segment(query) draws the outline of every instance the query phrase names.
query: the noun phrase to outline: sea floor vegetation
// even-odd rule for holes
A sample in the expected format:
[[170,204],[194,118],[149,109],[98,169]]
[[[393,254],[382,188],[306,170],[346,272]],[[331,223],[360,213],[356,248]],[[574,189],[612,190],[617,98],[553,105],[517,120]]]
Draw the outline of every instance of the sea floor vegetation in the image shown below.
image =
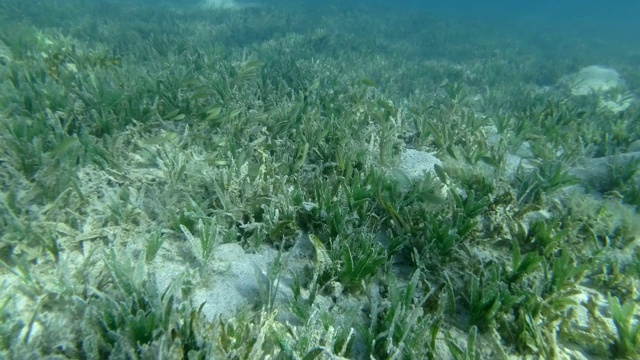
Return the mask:
[[[0,358],[17,359],[582,359],[640,358],[640,184],[638,170],[640,143],[640,70],[626,43],[571,35],[531,33],[514,25],[438,17],[427,12],[339,3],[324,6],[295,2],[233,7],[163,6],[112,2],[0,0]],[[614,88],[577,95],[562,79],[596,63],[616,70],[625,83]],[[623,109],[602,105],[624,101]]]

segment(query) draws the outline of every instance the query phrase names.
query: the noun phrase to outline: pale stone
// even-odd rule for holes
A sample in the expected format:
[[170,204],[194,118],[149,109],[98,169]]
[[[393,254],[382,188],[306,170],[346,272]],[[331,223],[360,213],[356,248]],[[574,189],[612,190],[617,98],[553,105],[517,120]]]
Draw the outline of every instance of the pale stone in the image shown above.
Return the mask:
[[582,68],[578,73],[571,75],[564,79],[567,84],[571,87],[571,93],[577,96],[588,95],[592,93],[598,93],[624,86],[624,82],[616,71],[612,69],[593,65]]

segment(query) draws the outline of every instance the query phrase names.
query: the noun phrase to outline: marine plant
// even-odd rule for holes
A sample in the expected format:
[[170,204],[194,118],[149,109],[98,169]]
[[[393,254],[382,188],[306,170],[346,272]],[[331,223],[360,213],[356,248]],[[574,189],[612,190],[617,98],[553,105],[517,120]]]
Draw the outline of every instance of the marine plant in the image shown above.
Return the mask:
[[[602,110],[595,96],[574,97],[563,88],[534,88],[581,63],[608,59],[620,64],[633,91],[639,77],[621,48],[607,53],[544,38],[547,55],[514,33],[492,36],[488,24],[471,24],[421,13],[383,11],[373,6],[358,12],[342,3],[307,11],[309,4],[212,10],[143,5],[134,7],[77,1],[28,4],[15,0],[0,3],[0,167],[0,357],[29,358],[63,357],[276,358],[499,358],[531,356],[558,358],[572,351],[632,358],[637,355],[637,308],[633,303],[638,290],[637,162],[614,163],[602,188],[588,185],[577,167],[595,157],[619,158],[639,138],[636,103],[620,114]],[[222,317],[209,317],[210,304],[196,303],[197,293],[223,275],[215,247],[228,243],[256,256],[279,251],[269,266],[256,272],[255,301]],[[407,148],[434,153],[443,163],[416,177],[399,164],[398,155]],[[182,270],[167,284],[167,263]],[[522,161],[514,176],[510,172],[515,153]],[[625,89],[607,94],[624,100]]]

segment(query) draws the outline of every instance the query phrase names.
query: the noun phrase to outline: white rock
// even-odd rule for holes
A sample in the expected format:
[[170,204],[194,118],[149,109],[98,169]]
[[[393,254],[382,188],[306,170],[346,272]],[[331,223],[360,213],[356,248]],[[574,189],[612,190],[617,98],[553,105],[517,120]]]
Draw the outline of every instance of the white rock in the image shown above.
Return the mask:
[[[246,253],[238,243],[219,244],[215,249],[213,261],[207,266],[207,270],[203,272],[207,277],[206,279],[187,279],[194,282],[193,294],[190,299],[197,307],[204,302],[203,313],[211,321],[221,315],[226,318],[233,316],[235,312],[246,306],[253,304],[261,286],[268,281],[265,272],[277,255],[277,250],[265,248],[255,253]],[[156,258],[152,271],[156,276],[158,288],[162,291],[168,288],[182,273],[195,274],[194,268],[189,272],[189,266],[179,259],[168,257],[166,259]],[[278,293],[281,298],[282,290]]]
[[563,81],[570,86],[572,94],[577,96],[588,95],[592,93],[598,93],[624,86],[624,82],[616,71],[612,69],[599,66],[593,65],[582,68],[578,73],[570,75],[564,78]]
[[614,100],[610,99],[608,100],[603,100],[598,104],[599,108],[606,109],[611,111],[617,113],[624,111],[634,102],[634,98],[630,96],[628,97],[622,97],[619,99]]
[[425,172],[430,172],[435,178],[436,174],[434,168],[435,164],[442,166],[442,162],[433,154],[413,149],[407,149],[401,155],[399,163],[399,167],[412,181],[423,177]]

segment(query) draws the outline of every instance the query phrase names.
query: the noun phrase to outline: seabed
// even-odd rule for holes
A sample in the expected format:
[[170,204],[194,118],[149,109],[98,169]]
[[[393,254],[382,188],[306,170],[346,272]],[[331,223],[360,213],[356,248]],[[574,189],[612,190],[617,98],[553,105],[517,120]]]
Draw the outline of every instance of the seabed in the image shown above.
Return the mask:
[[640,218],[636,210],[640,204],[640,140],[637,57],[623,40],[603,42],[577,34],[534,34],[514,24],[447,18],[416,10],[298,3],[242,6],[133,6],[114,3],[2,0],[0,10],[0,358],[17,359],[583,359],[638,358],[640,354]]

